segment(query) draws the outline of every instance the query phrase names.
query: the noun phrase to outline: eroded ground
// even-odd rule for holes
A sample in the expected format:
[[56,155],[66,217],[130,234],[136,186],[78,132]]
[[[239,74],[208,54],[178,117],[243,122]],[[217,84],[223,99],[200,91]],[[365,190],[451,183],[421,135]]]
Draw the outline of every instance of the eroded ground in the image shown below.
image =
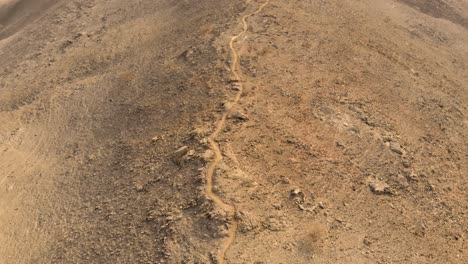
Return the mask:
[[[117,0],[45,1],[0,1],[0,245],[0,263],[221,263],[218,253],[235,222],[237,226],[233,242],[225,256],[226,263],[463,263],[467,256],[467,169],[468,4],[464,1],[363,0],[297,1],[271,0],[259,13],[247,18],[248,30],[234,42],[242,78],[234,78],[229,40],[243,30],[240,18],[257,10],[265,1],[202,0],[198,1],[127,1]],[[216,140],[223,156],[213,176],[213,192],[225,203],[235,205],[234,217],[206,193],[207,173],[215,155],[208,139],[223,113],[230,113]],[[231,104],[242,87],[238,104]]]

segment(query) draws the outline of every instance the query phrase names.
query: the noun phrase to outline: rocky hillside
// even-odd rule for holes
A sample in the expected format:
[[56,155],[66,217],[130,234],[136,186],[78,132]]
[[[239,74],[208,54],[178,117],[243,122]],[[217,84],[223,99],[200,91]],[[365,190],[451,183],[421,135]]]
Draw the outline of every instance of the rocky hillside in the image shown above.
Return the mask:
[[0,245],[0,263],[464,263],[468,256],[466,241],[468,234],[468,3],[463,0],[290,0],[190,0],[134,1],[112,0],[0,0]]

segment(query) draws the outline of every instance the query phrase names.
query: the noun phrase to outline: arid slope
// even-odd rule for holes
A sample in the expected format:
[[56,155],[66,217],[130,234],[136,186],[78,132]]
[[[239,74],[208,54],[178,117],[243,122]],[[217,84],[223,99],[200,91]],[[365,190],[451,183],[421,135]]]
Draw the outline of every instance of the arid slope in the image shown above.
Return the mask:
[[[122,0],[24,1],[0,1],[0,246],[0,263],[222,263],[223,248],[229,240],[225,263],[463,263],[467,259],[468,169],[468,2],[461,0],[326,0],[272,0],[126,1]],[[216,130],[225,113],[226,121]]]

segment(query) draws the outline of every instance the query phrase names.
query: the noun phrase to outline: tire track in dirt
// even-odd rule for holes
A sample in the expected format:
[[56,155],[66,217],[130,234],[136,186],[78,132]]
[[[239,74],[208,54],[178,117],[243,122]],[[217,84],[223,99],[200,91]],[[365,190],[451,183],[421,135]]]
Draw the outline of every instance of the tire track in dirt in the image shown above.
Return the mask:
[[231,65],[230,69],[235,81],[239,84],[238,88],[239,88],[231,107],[226,110],[216,124],[216,128],[212,134],[207,139],[211,149],[214,151],[215,155],[213,162],[209,165],[206,176],[206,180],[205,191],[208,197],[214,201],[219,207],[228,212],[231,220],[229,224],[228,233],[228,237],[223,241],[216,257],[219,264],[224,264],[225,254],[234,241],[238,223],[235,217],[236,210],[235,205],[224,202],[220,197],[213,192],[213,178],[215,170],[222,159],[222,153],[216,140],[225,124],[227,117],[240,100],[244,89],[244,86],[241,80],[241,75],[239,69],[239,55],[234,46],[236,41],[248,31],[248,24],[247,19],[259,13],[269,4],[270,0],[266,0],[255,12],[243,16],[241,20],[243,29],[240,33],[231,37],[229,45],[231,56]]

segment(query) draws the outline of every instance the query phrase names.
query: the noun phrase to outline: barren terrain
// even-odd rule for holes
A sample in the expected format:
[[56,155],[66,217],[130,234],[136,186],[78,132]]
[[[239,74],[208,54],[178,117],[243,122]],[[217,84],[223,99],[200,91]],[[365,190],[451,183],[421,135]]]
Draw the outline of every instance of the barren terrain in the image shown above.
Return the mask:
[[468,228],[468,4],[467,0],[236,0],[137,0],[0,0],[0,263],[416,263],[466,263]]

